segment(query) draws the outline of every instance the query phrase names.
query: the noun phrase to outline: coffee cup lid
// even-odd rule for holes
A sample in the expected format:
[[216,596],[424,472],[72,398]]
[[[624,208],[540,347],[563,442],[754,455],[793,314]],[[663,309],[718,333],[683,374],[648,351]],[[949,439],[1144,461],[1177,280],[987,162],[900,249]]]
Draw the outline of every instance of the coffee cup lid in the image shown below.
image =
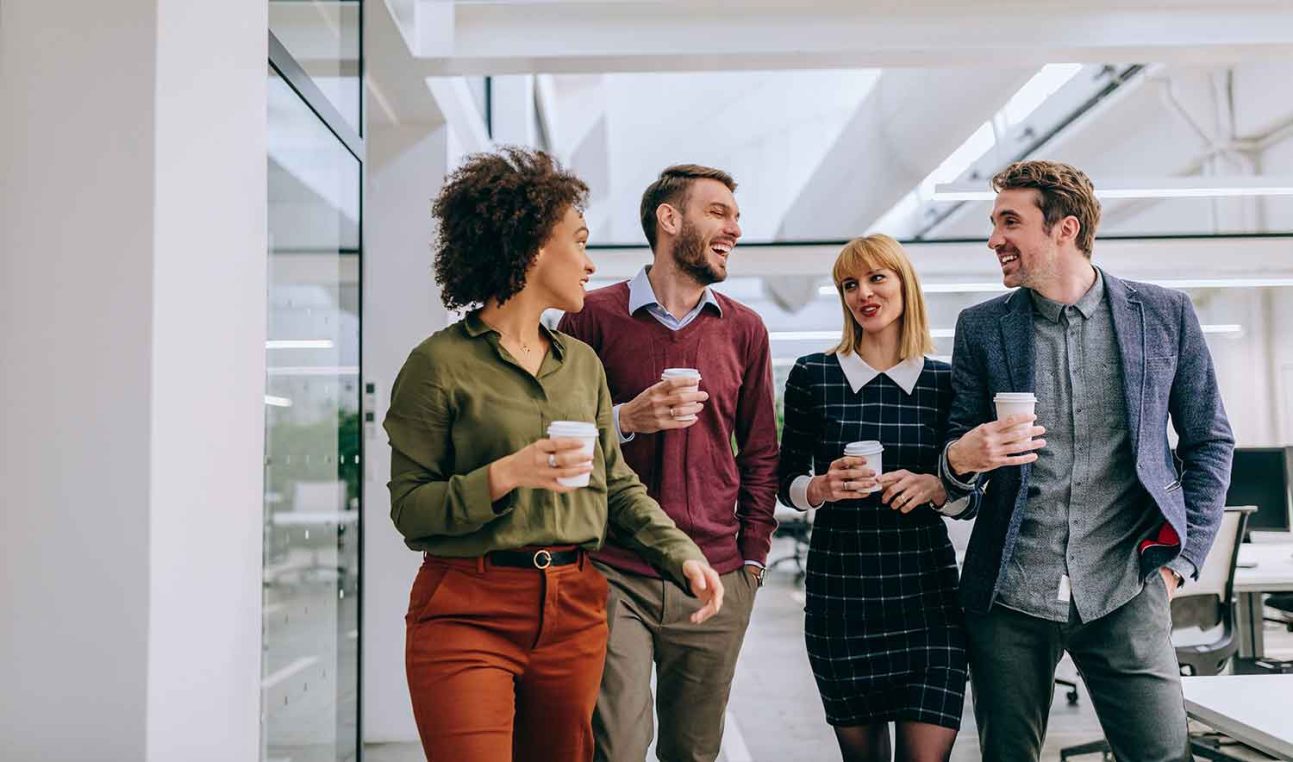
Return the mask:
[[575,421],[555,421],[549,424],[547,431],[550,437],[586,437],[599,435],[596,423]]
[[692,368],[666,368],[662,374],[662,378],[673,377],[700,377],[699,370]]
[[994,400],[1006,402],[1013,401],[1027,401],[1032,402],[1036,401],[1036,397],[1034,393],[1028,392],[999,392],[994,396]]
[[883,446],[879,441],[869,440],[849,443],[845,447],[845,453],[849,455],[859,455],[879,453],[885,451]]

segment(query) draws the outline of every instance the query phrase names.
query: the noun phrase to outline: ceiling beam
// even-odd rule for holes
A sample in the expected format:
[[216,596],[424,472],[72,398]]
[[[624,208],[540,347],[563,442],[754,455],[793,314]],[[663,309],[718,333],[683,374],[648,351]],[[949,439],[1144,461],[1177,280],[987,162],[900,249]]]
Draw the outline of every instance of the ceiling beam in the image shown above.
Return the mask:
[[[1093,261],[1097,266],[1108,267],[1112,274],[1135,279],[1167,280],[1221,278],[1293,278],[1293,257],[1289,257],[1290,238],[1215,237],[1211,238],[1121,239],[1096,239]],[[816,275],[826,281],[843,243],[738,246],[729,263],[729,277]],[[982,242],[909,243],[903,245],[926,285],[953,281],[1000,282],[1000,270],[994,255],[987,249],[986,236]],[[597,267],[596,278],[630,278],[653,257],[647,248],[596,249],[588,250]]]
[[922,2],[910,7],[894,3],[757,3],[737,9],[729,4],[645,2],[480,2],[452,4],[438,0],[419,0],[419,16],[437,18],[434,24],[418,23],[412,35],[426,75],[759,69],[917,67],[979,65],[1039,66],[1051,62],[1211,62],[1293,57],[1293,8],[1269,3],[1163,5],[1147,3],[985,3],[967,11],[964,4]]
[[1015,94],[1037,69],[1015,67],[1000,69],[887,69],[859,105],[855,113],[783,217],[777,236],[781,240],[837,238],[859,235],[918,184]]

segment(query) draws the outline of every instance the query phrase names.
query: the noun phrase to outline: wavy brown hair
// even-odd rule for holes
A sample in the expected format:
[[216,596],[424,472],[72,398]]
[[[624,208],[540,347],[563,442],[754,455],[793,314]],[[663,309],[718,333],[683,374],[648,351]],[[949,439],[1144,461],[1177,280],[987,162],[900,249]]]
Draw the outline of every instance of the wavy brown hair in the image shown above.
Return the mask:
[[455,309],[482,304],[493,298],[502,304],[525,288],[527,270],[569,207],[583,208],[590,190],[580,178],[560,167],[553,157],[543,151],[507,146],[493,153],[474,154],[449,175],[431,210],[439,226],[434,245],[435,275],[445,307]]
[[670,204],[682,210],[686,203],[692,186],[697,180],[710,179],[723,183],[729,190],[734,192],[738,186],[730,174],[722,170],[697,164],[681,164],[671,166],[662,171],[657,179],[644,191],[640,204],[640,220],[650,248],[654,251],[656,246],[658,233],[656,211],[661,204]]
[[1095,195],[1093,185],[1087,175],[1073,166],[1054,161],[1034,160],[1012,163],[992,178],[991,187],[996,192],[1013,189],[1032,189],[1038,191],[1037,203],[1044,216],[1044,229],[1048,234],[1054,225],[1067,216],[1074,216],[1080,226],[1076,241],[1077,248],[1090,258],[1092,254],[1094,238],[1101,216],[1101,206]]

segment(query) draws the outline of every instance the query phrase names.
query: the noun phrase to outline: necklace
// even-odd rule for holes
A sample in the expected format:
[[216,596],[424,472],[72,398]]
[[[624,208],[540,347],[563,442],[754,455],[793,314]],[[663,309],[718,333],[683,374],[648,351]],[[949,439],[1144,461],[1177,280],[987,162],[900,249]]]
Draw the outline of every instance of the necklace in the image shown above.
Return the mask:
[[487,325],[495,331],[503,338],[514,342],[527,357],[532,353],[534,347],[518,336],[514,336],[509,334],[498,327],[486,322]]
[[532,346],[518,336],[512,336],[502,331],[501,329],[495,328],[503,338],[511,340],[528,356],[532,351]]

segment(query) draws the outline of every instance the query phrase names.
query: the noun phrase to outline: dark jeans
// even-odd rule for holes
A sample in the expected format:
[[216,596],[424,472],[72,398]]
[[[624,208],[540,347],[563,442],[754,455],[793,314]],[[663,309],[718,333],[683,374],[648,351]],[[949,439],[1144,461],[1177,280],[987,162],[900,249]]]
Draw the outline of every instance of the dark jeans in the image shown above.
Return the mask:
[[1064,651],[1069,651],[1088,689],[1099,720],[1117,760],[1149,761],[1189,759],[1185,712],[1177,662],[1170,638],[1171,626],[1168,593],[1160,574],[1154,573],[1137,596],[1112,613],[1089,623],[1058,623],[1037,618],[997,605],[987,614],[966,613],[974,707],[983,758],[990,761],[1016,762],[1039,759],[1054,691],[1054,671]]

